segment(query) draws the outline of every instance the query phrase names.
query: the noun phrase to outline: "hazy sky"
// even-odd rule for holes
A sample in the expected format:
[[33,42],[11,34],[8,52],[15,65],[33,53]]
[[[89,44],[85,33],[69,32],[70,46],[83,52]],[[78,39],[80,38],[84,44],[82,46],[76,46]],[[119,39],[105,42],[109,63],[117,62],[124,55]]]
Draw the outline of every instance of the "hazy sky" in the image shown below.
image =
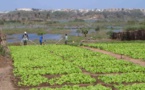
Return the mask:
[[29,8],[46,9],[61,9],[65,8],[74,9],[88,9],[101,8],[99,9],[108,8],[145,8],[145,0],[1,0],[0,5],[0,11],[6,11],[15,10],[17,8]]

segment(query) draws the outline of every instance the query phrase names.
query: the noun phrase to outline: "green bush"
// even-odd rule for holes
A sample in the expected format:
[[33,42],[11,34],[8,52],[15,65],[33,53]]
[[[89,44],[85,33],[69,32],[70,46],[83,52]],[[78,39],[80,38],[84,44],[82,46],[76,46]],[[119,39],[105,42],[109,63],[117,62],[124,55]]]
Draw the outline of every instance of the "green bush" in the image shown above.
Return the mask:
[[4,21],[0,21],[0,25],[4,25]]
[[145,30],[145,26],[140,25],[138,26],[132,26],[126,27],[125,31],[126,29],[126,31],[135,30]]

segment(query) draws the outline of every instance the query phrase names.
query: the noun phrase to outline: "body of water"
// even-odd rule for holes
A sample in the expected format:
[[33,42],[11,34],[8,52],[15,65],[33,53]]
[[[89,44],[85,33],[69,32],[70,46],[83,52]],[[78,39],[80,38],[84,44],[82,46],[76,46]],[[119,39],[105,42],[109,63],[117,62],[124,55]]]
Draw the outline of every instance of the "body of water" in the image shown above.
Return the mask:
[[[22,39],[22,35],[24,34],[14,34],[10,35],[7,35],[7,41],[8,43],[21,42]],[[46,40],[59,40],[65,36],[62,34],[45,34],[43,36],[45,41]],[[70,36],[68,35],[75,36],[82,36],[84,35],[80,32],[81,33],[77,33],[77,29],[69,29],[72,31],[67,35]],[[35,33],[31,33],[33,34],[27,34],[29,35],[29,39],[33,41],[34,40],[38,40],[39,42],[39,38],[40,36]],[[95,30],[94,29],[90,29],[88,33],[90,34],[91,33],[95,33]],[[112,30],[110,31],[116,32],[122,32],[122,29],[117,29],[119,30]],[[111,30],[107,30],[109,31]]]
[[[15,34],[11,35],[7,35],[7,41],[8,43],[21,42],[22,38],[22,35],[24,34]],[[61,34],[60,34],[44,34],[43,36],[45,41],[46,40],[58,40],[63,37],[62,36]],[[40,36],[36,34],[27,34],[29,35],[29,39],[33,41],[34,40],[39,40],[39,38]]]
[[[19,42],[22,40],[22,35],[24,34],[14,34],[10,35],[7,35],[7,41],[8,43]],[[43,36],[45,41],[46,40],[59,40],[65,36],[62,34],[45,34]],[[33,34],[27,34],[29,35],[29,39],[33,41],[34,40],[39,40],[39,38],[40,36],[35,33],[31,33]],[[69,36],[70,35],[74,36],[78,36],[78,35],[77,31],[76,33],[77,29],[69,29],[72,31],[67,35]],[[84,35],[80,32],[79,35],[80,36]]]

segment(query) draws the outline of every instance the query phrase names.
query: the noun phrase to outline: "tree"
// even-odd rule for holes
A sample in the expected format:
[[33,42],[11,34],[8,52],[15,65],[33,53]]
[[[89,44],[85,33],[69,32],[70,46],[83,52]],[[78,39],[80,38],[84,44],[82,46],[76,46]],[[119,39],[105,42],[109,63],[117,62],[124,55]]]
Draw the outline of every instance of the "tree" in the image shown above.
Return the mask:
[[39,11],[38,16],[40,18],[41,13]]
[[81,28],[82,32],[85,36],[86,37],[88,33],[88,32],[87,28],[82,28],[82,30]]
[[18,12],[17,15],[18,16],[17,19],[18,17],[17,21],[19,21],[21,16],[20,12]]
[[34,13],[34,17],[37,18],[37,13]]
[[22,18],[21,21],[22,24],[25,24],[27,20],[26,18]]
[[0,25],[4,25],[4,21],[1,20],[0,23]]
[[98,25],[95,29],[96,32],[100,30],[100,27]]
[[50,13],[47,13],[46,18],[48,19],[50,17]]

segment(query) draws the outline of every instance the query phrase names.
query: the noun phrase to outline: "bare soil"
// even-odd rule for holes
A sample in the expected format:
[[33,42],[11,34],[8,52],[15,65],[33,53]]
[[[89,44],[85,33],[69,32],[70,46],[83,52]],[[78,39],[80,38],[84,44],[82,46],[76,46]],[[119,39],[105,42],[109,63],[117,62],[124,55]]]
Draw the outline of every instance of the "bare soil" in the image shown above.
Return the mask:
[[13,77],[12,72],[12,64],[11,60],[5,57],[1,56],[0,57],[0,90],[15,90],[13,84],[11,80],[12,75]]

